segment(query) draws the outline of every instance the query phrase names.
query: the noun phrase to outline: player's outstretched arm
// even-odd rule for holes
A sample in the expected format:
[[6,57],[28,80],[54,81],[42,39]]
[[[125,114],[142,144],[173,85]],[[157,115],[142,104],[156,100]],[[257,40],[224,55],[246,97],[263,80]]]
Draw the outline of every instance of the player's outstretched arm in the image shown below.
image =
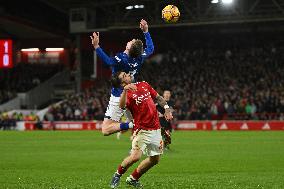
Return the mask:
[[173,116],[170,108],[164,98],[158,94],[156,97],[156,99],[158,103],[161,107],[164,107],[165,111],[165,112],[164,116],[167,121],[169,121],[173,119]]
[[92,44],[98,55],[103,61],[106,65],[112,66],[112,65],[116,64],[116,59],[112,58],[109,57],[102,49],[101,47],[100,49],[99,42],[99,32],[93,32],[93,34],[94,35],[90,36]]
[[143,54],[142,55],[146,57],[151,56],[149,55],[153,54],[154,50],[154,45],[152,39],[148,30],[149,27],[147,22],[143,19],[140,22],[140,27],[143,32],[145,36],[146,43],[146,47]]

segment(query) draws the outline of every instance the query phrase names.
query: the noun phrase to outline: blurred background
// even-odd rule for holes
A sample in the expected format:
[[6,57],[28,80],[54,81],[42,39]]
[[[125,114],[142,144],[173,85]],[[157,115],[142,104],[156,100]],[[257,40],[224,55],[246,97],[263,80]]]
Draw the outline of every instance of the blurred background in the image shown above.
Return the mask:
[[[126,43],[134,38],[138,38],[144,41],[144,37],[139,27],[139,23],[142,18],[146,20],[155,46],[155,53],[144,63],[139,80],[147,80],[161,95],[165,89],[170,89],[175,107],[174,115],[176,119],[173,123],[176,129],[208,130],[217,129],[242,130],[284,129],[284,0],[190,0],[168,1],[146,0],[35,0],[21,1],[1,1],[0,8],[0,127],[4,130],[16,129],[21,130],[46,129],[100,129],[100,123],[103,119],[110,94],[110,85],[108,81],[111,74],[110,69],[96,56],[89,37],[95,31],[100,32],[100,46],[111,56],[125,49]],[[175,4],[179,9],[182,15],[177,23],[169,24],[164,22],[161,17],[161,11],[167,4]]]

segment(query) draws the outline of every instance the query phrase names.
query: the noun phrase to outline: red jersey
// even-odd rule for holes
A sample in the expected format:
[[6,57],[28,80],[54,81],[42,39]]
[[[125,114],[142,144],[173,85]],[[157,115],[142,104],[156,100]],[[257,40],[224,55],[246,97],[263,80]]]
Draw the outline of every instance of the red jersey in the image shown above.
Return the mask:
[[131,112],[134,119],[134,130],[140,129],[147,130],[156,130],[160,128],[160,126],[157,109],[153,99],[155,99],[158,94],[147,82],[138,82],[134,84],[137,86],[137,91],[134,91],[128,90],[127,94],[127,98],[126,107]]

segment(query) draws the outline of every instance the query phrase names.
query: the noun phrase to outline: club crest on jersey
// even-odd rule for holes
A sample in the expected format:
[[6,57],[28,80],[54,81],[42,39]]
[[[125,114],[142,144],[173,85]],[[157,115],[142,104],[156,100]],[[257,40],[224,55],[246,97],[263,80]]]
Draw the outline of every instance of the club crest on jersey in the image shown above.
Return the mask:
[[149,90],[147,89],[146,88],[142,86],[143,89],[145,89],[143,90],[147,92]]
[[134,63],[128,63],[131,68],[134,68],[138,66],[138,63],[136,62]]

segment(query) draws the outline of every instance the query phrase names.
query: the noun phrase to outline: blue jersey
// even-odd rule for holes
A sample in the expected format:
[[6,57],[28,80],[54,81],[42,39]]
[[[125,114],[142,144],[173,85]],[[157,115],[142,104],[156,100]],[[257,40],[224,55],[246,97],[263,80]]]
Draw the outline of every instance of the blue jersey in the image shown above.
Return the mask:
[[[144,33],[146,42],[146,47],[143,52],[141,56],[134,58],[129,57],[126,53],[122,52],[117,54],[113,57],[109,57],[102,49],[103,48],[98,48],[97,47],[96,52],[101,59],[102,59],[104,64],[110,66],[112,70],[112,74],[114,74],[120,71],[126,72],[131,74],[132,78],[137,79],[137,76],[140,70],[145,58],[146,58],[152,54],[154,50],[154,47],[153,42],[149,33],[149,32],[146,33]],[[121,88],[112,88],[112,92],[111,90],[112,95],[117,96],[115,97],[120,97],[122,90]]]

